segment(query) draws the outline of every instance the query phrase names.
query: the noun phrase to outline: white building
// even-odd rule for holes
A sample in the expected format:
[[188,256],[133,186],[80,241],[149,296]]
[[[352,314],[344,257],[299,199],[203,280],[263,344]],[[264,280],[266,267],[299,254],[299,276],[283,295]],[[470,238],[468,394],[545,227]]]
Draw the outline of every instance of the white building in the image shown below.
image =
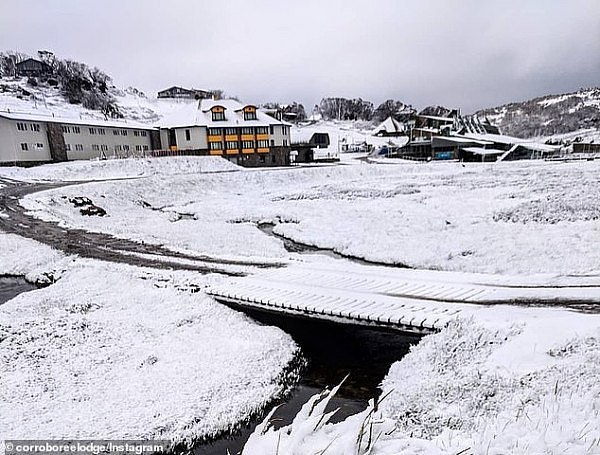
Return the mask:
[[157,129],[146,125],[117,120],[107,121],[92,119],[70,119],[38,114],[6,112],[0,112],[0,164],[32,164],[91,158],[135,156],[149,152],[155,147],[160,148]]

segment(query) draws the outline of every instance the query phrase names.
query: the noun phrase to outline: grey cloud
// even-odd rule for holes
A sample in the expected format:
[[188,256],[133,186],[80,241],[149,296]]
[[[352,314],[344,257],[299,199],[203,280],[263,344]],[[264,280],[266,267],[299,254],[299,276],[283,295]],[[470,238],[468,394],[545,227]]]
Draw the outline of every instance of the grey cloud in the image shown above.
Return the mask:
[[134,85],[151,93],[173,83],[203,87],[219,87],[253,102],[299,100],[309,108],[324,96],[360,96],[376,103],[392,96],[418,106],[436,103],[461,107],[463,111],[552,92],[560,92],[600,83],[600,4],[597,0],[465,1],[315,1],[289,2],[281,0],[173,1],[140,0],[91,2],[76,0],[3,0],[0,22],[0,48],[33,52],[42,48],[54,50],[59,56],[74,58],[98,66],[113,75],[117,83]]

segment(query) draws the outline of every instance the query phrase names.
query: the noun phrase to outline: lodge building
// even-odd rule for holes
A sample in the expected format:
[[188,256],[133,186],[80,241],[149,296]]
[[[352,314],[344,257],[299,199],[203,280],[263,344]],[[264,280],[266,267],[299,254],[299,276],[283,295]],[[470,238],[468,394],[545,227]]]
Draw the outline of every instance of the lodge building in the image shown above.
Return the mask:
[[245,105],[233,100],[212,100],[205,99],[194,102],[183,103],[180,109],[154,126],[121,120],[77,119],[60,118],[50,115],[10,112],[0,112],[0,165],[30,165],[71,160],[119,157],[177,155],[208,155],[221,156],[237,164],[250,167],[265,166],[284,166],[290,164],[290,124],[273,118],[262,112],[255,105]]
[[195,104],[185,106],[161,122],[160,131],[161,143],[166,145],[167,150],[192,154],[221,156],[237,164],[250,167],[263,166],[282,166],[290,164],[290,124],[269,116],[253,105],[245,105],[234,100],[212,100],[204,99]]
[[121,121],[106,121],[94,119],[65,119],[47,115],[0,112],[0,164],[9,165],[30,165],[71,160],[114,157],[139,156],[150,152],[155,146],[160,148],[158,130],[147,125]]

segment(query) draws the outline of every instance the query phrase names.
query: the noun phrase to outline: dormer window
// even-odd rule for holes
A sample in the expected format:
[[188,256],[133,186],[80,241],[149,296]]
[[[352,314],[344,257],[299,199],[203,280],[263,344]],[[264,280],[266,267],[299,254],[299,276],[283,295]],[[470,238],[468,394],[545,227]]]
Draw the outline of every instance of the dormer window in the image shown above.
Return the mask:
[[226,120],[225,117],[225,108],[221,106],[214,106],[211,110],[212,117],[212,121],[222,121]]
[[243,110],[244,114],[244,120],[256,120],[257,118],[256,111],[256,107],[254,106],[245,106]]

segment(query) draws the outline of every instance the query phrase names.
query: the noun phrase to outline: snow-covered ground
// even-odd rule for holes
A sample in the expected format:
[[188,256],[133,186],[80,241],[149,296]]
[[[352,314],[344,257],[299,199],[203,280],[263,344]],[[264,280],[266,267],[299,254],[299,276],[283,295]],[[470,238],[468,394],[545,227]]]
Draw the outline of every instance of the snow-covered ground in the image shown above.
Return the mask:
[[[277,239],[266,236],[254,227],[260,221],[278,222],[275,232],[300,242],[375,261],[405,264],[412,267],[442,270],[512,274],[582,274],[600,271],[600,251],[597,246],[600,230],[600,188],[597,184],[598,162],[569,163],[511,162],[490,165],[449,163],[409,164],[395,166],[371,165],[355,161],[356,165],[279,170],[249,170],[231,173],[175,175],[163,175],[123,182],[102,182],[53,190],[26,197],[22,203],[39,217],[59,221],[64,225],[162,244],[177,250],[199,252],[224,257],[282,258],[286,253]],[[107,211],[107,217],[84,217],[67,200],[72,196],[86,196]]]
[[19,167],[0,167],[0,178],[31,182],[36,181],[86,181],[140,177],[156,175],[195,174],[213,172],[226,172],[242,170],[239,166],[218,157],[203,157],[181,156],[183,157],[157,158],[135,158],[100,160],[84,160],[53,164],[27,168]]
[[373,404],[363,412],[336,424],[327,424],[328,416],[324,415],[325,400],[318,404],[320,397],[313,397],[290,426],[276,431],[269,428],[268,419],[253,434],[245,448],[243,455],[273,455],[277,453],[316,453],[394,455],[441,454],[447,455],[464,454],[482,455],[495,454],[600,454],[600,385],[597,380],[600,373],[600,316],[575,314],[560,310],[496,307],[480,311],[469,319],[458,320],[440,333],[426,337],[400,361],[393,365],[382,385],[382,397],[376,408]]
[[59,279],[51,286],[21,294],[0,306],[0,438],[104,438],[115,439],[162,438],[185,444],[228,430],[262,409],[272,398],[284,392],[288,365],[293,360],[297,348],[291,338],[274,327],[260,326],[241,314],[218,304],[201,292],[190,294],[191,285],[200,287],[212,278],[189,273],[158,271],[67,257],[36,242],[0,233],[0,274],[25,274],[30,280],[45,276]]
[[[509,162],[493,164],[427,163],[387,166],[351,160],[354,165],[221,172],[219,159],[199,158],[131,162],[131,166],[104,168],[88,162],[77,172],[71,163],[36,168],[37,175],[3,174],[14,178],[88,180],[140,175],[140,179],[94,182],[33,194],[21,202],[37,216],[70,226],[161,244],[173,249],[229,258],[302,261],[283,249],[280,241],[257,230],[257,222],[275,222],[277,234],[357,257],[440,270],[518,275],[521,283],[534,276],[550,286],[570,275],[597,275],[600,270],[600,190],[597,181],[600,163]],[[281,390],[278,376],[293,354],[293,342],[277,330],[262,327],[198,294],[190,295],[177,289],[190,278],[187,274],[150,271],[77,259],[61,269],[61,279],[53,286],[20,296],[0,308],[0,324],[9,335],[0,342],[1,355],[16,362],[3,362],[2,391],[47,418],[36,433],[30,420],[3,417],[10,407],[0,408],[0,428],[31,430],[30,434],[65,436],[65,425],[82,438],[93,423],[96,435],[168,436],[180,440],[213,433],[237,421]],[[324,453],[362,453],[370,437],[371,454],[412,454],[599,453],[600,317],[557,310],[498,307],[484,310],[426,338],[391,369],[382,386],[385,398],[378,406],[338,424],[325,426],[319,408],[307,407],[292,428],[276,433],[260,428],[245,449],[247,454],[280,453],[309,453],[329,447]],[[83,195],[108,212],[107,217],[84,217],[67,199]],[[26,396],[60,396],[61,413],[45,411],[42,400],[30,401]],[[109,388],[99,377],[125,386],[123,393]],[[75,357],[61,377],[55,365]],[[59,379],[44,386],[38,378],[48,374]],[[147,405],[152,411],[133,416],[132,409]],[[93,415],[95,420],[76,420],[75,415]],[[103,392],[106,403],[93,397],[96,390]],[[48,265],[33,263],[19,273]],[[0,241],[18,243],[15,237],[1,236]],[[362,452],[355,447],[361,433]],[[14,245],[11,258],[19,260]]]

